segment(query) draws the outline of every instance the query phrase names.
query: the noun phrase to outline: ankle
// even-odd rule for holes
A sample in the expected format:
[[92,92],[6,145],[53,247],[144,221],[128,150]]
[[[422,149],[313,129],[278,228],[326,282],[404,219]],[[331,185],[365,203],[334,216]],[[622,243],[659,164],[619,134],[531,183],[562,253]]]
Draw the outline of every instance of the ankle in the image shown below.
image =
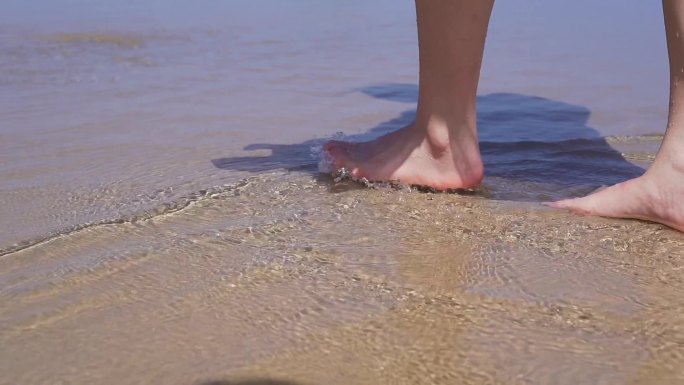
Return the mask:
[[418,133],[418,137],[424,137],[422,145],[426,152],[434,159],[455,163],[463,183],[464,187],[475,187],[482,183],[484,172],[484,167],[479,148],[475,123],[467,123],[453,121],[447,122],[440,119],[433,119],[423,123],[416,121],[408,128]]
[[682,198],[684,194],[684,189],[679,188],[684,180],[684,155],[676,151],[671,151],[670,146],[664,143],[655,160],[642,177],[636,180],[642,180],[640,184],[645,197],[644,207],[650,209],[652,215],[664,218],[682,214],[678,209]]
[[669,151],[667,155],[667,160],[670,165],[674,171],[680,174],[684,174],[684,154],[681,150],[679,151]]
[[476,123],[459,120],[446,120],[434,117],[426,121],[417,120],[412,126],[412,130],[421,132],[425,137],[432,153],[436,156],[450,152],[461,152],[466,149],[471,150],[477,147],[478,141]]
[[653,163],[648,169],[647,174],[652,173],[665,173],[672,174],[673,172],[680,175],[684,175],[684,152],[678,150],[677,145],[666,139],[663,143]]

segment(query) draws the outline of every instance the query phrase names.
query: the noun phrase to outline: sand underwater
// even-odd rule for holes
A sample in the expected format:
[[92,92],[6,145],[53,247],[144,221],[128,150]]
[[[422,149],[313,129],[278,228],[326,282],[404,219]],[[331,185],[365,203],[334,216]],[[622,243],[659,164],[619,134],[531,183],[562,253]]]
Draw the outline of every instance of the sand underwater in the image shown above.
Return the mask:
[[478,99],[481,147],[487,174],[482,187],[469,193],[445,194],[379,186],[367,187],[318,172],[321,145],[330,136],[362,141],[394,130],[413,120],[417,89],[415,15],[411,1],[246,0],[181,2],[153,0],[131,2],[55,0],[4,1],[0,21],[0,384],[352,385],[357,384],[684,384],[684,235],[663,226],[639,221],[578,216],[543,206],[541,202],[580,195],[641,174],[655,157],[667,114],[667,62],[659,3],[636,0],[545,2],[530,0],[498,3],[493,16]]
[[684,282],[682,278],[684,241],[680,234],[658,225],[575,216],[531,204],[492,200],[481,197],[362,188],[305,175],[273,173],[254,177],[197,196],[180,209],[127,222],[99,224],[56,237],[0,257],[3,287],[0,317],[3,383],[191,383],[268,384],[254,379],[271,379],[295,384],[442,383],[483,384],[675,384],[683,382]]

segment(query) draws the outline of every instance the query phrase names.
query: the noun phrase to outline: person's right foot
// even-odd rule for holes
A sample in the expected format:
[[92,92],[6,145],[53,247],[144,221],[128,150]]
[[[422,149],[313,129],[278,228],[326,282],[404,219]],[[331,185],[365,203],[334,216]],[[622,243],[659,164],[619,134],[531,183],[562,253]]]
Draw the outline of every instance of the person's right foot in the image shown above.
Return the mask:
[[[332,160],[333,170],[345,167],[354,178],[365,178],[371,181],[398,182],[403,184],[427,186],[440,190],[477,187],[483,179],[483,166],[474,129],[464,129],[456,131],[449,130],[446,124],[433,124],[423,128],[416,123],[371,141],[360,143],[337,141],[329,142],[323,147]],[[460,137],[454,137],[453,132],[460,132]]]

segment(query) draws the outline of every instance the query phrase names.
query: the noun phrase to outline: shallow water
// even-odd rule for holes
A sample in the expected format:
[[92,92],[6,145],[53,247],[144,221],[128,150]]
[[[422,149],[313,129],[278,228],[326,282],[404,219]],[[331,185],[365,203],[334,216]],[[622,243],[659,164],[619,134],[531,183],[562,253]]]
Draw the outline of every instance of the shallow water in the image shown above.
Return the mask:
[[429,194],[337,184],[317,173],[315,149],[335,134],[361,141],[401,127],[412,120],[417,92],[416,38],[412,3],[381,0],[361,2],[317,1],[141,1],[130,3],[70,0],[24,2],[7,0],[0,15],[0,374],[0,383],[243,383],[265,378],[302,384],[432,383],[674,384],[684,382],[682,238],[675,231],[642,222],[579,217],[541,207],[539,201],[579,195],[642,173],[657,152],[667,112],[667,62],[659,4],[639,1],[579,1],[561,5],[530,0],[496,4],[478,101],[481,144],[487,171],[486,183],[473,195]]

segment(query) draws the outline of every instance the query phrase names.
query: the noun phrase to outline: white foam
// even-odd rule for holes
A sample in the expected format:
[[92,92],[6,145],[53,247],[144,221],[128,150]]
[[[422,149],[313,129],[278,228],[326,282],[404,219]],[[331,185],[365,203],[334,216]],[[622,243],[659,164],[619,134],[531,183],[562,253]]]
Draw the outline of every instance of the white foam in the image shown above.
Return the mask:
[[333,168],[333,164],[331,156],[325,151],[320,151],[322,152],[318,155],[320,156],[318,164],[318,168],[319,172],[324,173],[330,173],[334,172]]
[[[310,147],[311,156],[313,160],[314,159],[318,160],[318,168],[319,172],[324,173],[333,173],[337,171],[333,167],[333,163],[332,158],[328,152],[323,149],[323,142],[318,144]],[[331,140],[341,140],[346,138],[343,132],[337,132],[332,136]]]

